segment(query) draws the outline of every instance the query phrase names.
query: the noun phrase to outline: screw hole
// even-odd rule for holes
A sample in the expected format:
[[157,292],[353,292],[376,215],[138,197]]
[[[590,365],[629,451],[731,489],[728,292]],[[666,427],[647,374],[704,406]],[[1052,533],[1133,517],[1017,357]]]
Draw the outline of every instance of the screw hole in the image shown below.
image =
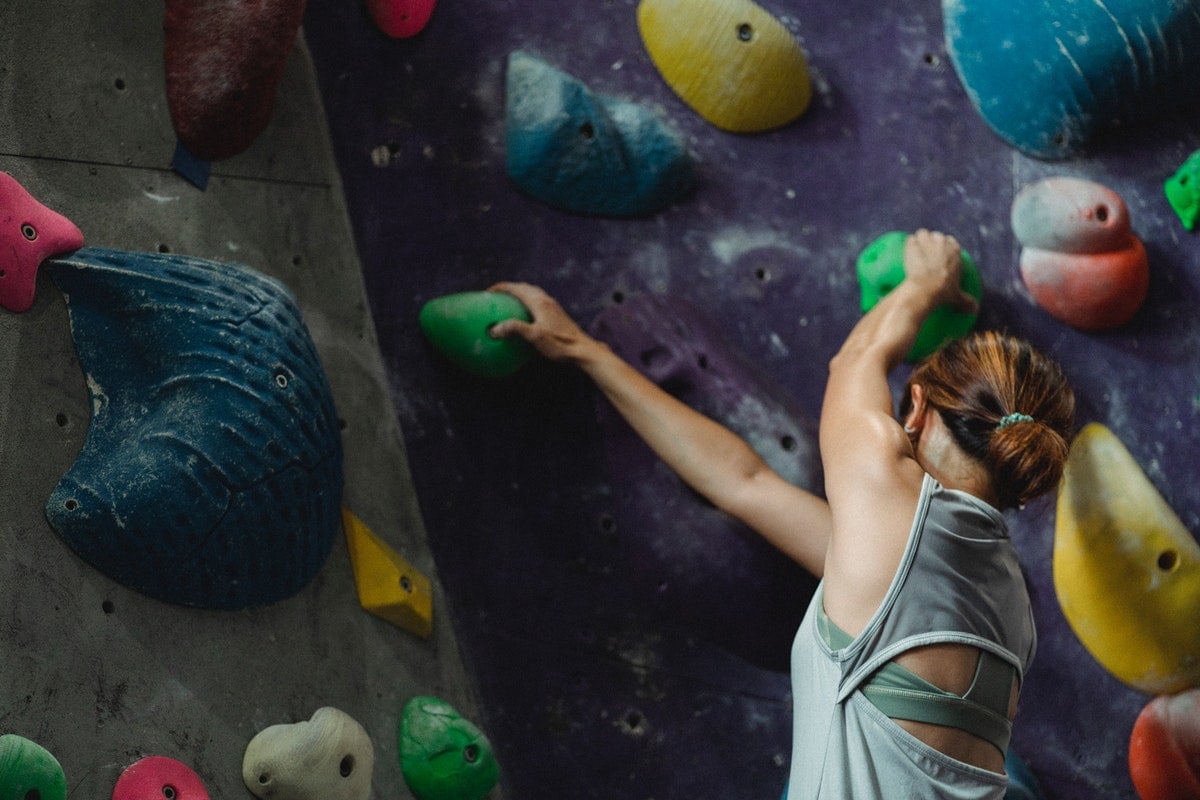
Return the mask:
[[68,511],[74,511],[79,508],[79,504],[77,500],[73,499],[69,499],[64,502],[64,508]]
[[65,413],[60,412],[56,416],[55,420],[57,425],[60,427],[66,427],[69,421],[68,417]]
[[111,614],[114,612],[115,608],[113,601],[109,600],[104,600],[101,605],[102,611],[106,614]]
[[579,132],[582,137],[588,140],[594,139],[595,133],[595,129],[593,125],[590,121],[586,121],[579,127]]
[[33,241],[37,239],[38,233],[35,227],[29,223],[24,223],[21,227],[22,235],[29,241]]
[[796,439],[790,435],[784,435],[780,441],[781,447],[788,452],[793,452],[797,450],[798,444]]
[[624,293],[620,291],[614,291],[612,294],[612,299],[614,303],[619,304],[623,303],[625,299]]
[[613,533],[616,529],[616,523],[614,518],[610,515],[606,514],[602,514],[599,519],[599,526],[602,532],[607,533]]
[[1100,204],[1095,210],[1095,216],[1097,220],[1102,223],[1106,222],[1108,218],[1108,210],[1106,206]]
[[158,253],[170,253],[170,247],[164,243],[160,243],[157,247]]
[[271,777],[270,773],[261,773],[258,778],[258,783],[261,785],[268,785],[271,781]]
[[286,389],[289,385],[289,381],[287,375],[281,372],[275,375],[275,382],[278,387],[282,389]]
[[350,776],[353,771],[355,761],[352,754],[348,754],[340,761],[339,768],[340,775],[344,778]]
[[924,61],[927,65],[932,66],[937,66],[940,61],[939,57],[933,53],[927,53],[924,57]]
[[27,791],[24,797],[24,800],[40,800],[41,796],[40,792],[36,787]]
[[742,23],[737,28],[737,36],[740,41],[747,42],[751,41],[754,35],[754,28],[748,23]]
[[480,754],[480,749],[478,745],[472,744],[463,748],[463,760],[472,765],[478,761]]
[[401,576],[399,582],[400,588],[407,593],[412,593],[414,589],[412,581],[408,576]]
[[126,86],[125,81],[121,78],[116,78],[114,81],[114,85],[117,90],[121,91],[125,90]]
[[1157,565],[1160,570],[1164,572],[1170,572],[1177,568],[1179,564],[1179,555],[1177,551],[1173,550],[1166,550],[1159,555],[1157,561]]
[[177,793],[175,787],[168,784],[161,787],[162,796],[167,800],[175,800]]

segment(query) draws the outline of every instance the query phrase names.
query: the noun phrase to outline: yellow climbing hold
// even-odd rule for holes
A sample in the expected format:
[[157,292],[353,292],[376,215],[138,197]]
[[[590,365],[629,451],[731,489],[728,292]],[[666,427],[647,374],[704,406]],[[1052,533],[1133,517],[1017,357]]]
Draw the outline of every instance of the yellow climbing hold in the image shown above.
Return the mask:
[[639,32],[652,61],[672,89],[699,114],[716,127],[736,133],[760,132],[780,127],[799,117],[807,108],[812,97],[807,62],[798,42],[776,17],[749,0],[641,0],[637,13]]
[[1149,694],[1173,693],[1200,685],[1200,638],[1195,629],[1200,616],[1200,547],[1116,436],[1104,426],[1093,422],[1083,429],[1072,444],[1058,498],[1053,560],[1054,585],[1062,610],[1081,642],[1098,662],[1124,683]]
[[342,509],[342,518],[360,603],[365,610],[423,638],[428,638],[432,631],[432,589],[430,580],[411,565],[351,512],[347,509]]

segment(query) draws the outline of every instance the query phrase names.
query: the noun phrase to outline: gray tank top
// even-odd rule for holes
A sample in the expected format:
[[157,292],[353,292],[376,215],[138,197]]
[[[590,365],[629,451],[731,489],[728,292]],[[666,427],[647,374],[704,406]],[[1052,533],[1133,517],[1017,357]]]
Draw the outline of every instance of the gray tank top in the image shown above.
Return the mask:
[[958,761],[919,741],[872,705],[860,689],[877,669],[913,647],[941,643],[961,643],[992,653],[1013,666],[1022,679],[1035,653],[1036,637],[1031,606],[1019,563],[1000,512],[973,496],[945,488],[927,474],[904,554],[891,586],[867,627],[844,648],[830,650],[815,625],[824,590],[819,586],[797,634],[792,651],[794,738],[788,800],[814,799],[925,798],[932,800],[981,800],[1004,797],[1007,777]]

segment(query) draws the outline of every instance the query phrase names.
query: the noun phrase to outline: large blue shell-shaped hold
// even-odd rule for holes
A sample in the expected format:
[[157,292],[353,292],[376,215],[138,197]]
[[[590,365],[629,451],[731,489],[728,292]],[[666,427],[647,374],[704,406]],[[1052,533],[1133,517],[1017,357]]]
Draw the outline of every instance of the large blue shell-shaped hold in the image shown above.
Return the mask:
[[343,481],[340,431],[329,383],[291,293],[282,283],[244,266],[181,256],[87,248],[48,261],[49,272],[66,297],[76,349],[91,398],[92,418],[81,453],[46,502],[48,522],[85,561],[124,585],[167,602],[213,609],[236,609],[267,604],[295,594],[309,582],[324,563],[338,529]]
[[[1184,96],[1193,97],[1195,84],[1200,81],[1200,11],[1195,0],[1108,0],[1099,3],[1070,0],[942,0],[947,50],[975,108],[1002,139],[1029,156],[1057,160],[1078,154],[1095,133],[1154,100],[1163,106],[1175,107]],[[1158,98],[1173,91],[1181,93],[1162,104]]]
[[507,173],[522,190],[550,205],[577,213],[619,217],[645,216],[658,212],[683,197],[696,184],[692,161],[682,137],[651,109],[624,100],[593,93],[578,80],[533,56],[517,50],[509,55],[506,78],[506,143]]

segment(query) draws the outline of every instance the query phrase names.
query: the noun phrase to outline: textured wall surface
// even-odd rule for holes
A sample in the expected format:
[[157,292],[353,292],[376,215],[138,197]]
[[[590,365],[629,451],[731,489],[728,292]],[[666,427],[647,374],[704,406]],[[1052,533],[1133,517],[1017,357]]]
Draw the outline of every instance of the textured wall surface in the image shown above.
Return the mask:
[[[827,361],[859,315],[853,263],[862,248],[886,230],[933,226],[956,234],[979,263],[985,286],[981,326],[1011,329],[1061,359],[1079,392],[1080,421],[1101,420],[1119,434],[1191,531],[1200,528],[1197,451],[1200,244],[1179,225],[1163,198],[1161,183],[1200,143],[1195,98],[1163,105],[1163,115],[1125,119],[1076,160],[1054,163],[1025,158],[1001,142],[974,112],[945,54],[940,5],[936,0],[824,3],[762,0],[797,37],[808,54],[817,96],[803,119],[771,134],[738,137],[712,129],[674,96],[653,68],[638,37],[634,0],[442,0],[422,34],[400,42],[381,35],[356,3],[311,0],[305,21],[414,482],[465,654],[513,797],[682,798],[777,797],[785,780],[790,739],[788,681],[778,662],[716,643],[703,619],[679,615],[672,579],[652,584],[635,557],[647,540],[694,556],[696,539],[740,534],[682,488],[649,454],[615,440],[591,388],[571,371],[537,362],[501,382],[471,378],[442,360],[420,337],[416,313],[431,298],[512,278],[543,283],[585,324],[634,293],[662,294],[697,308],[723,341],[718,346],[756,368],[747,395],[781,395],[811,419],[817,417]],[[687,136],[702,183],[686,201],[650,218],[625,221],[565,214],[521,194],[504,174],[504,66],[516,48],[536,54],[599,91],[656,107]],[[1054,798],[1131,797],[1125,760],[1132,721],[1147,699],[1108,676],[1080,646],[1059,611],[1050,575],[1054,506],[1044,502],[1010,515],[1011,527],[1030,579],[1041,636],[1040,654],[1026,685],[1014,742]],[[1118,332],[1085,335],[1056,322],[1035,305],[1020,280],[1008,214],[1015,191],[1039,178],[1062,174],[1091,178],[1122,194],[1151,256],[1151,292],[1142,313]],[[705,567],[722,593],[704,600],[724,612],[755,604],[728,587],[739,566],[714,549]],[[654,508],[626,494],[630,473],[663,502]],[[775,629],[777,620],[749,620],[744,630]]]
[[47,524],[43,504],[82,447],[89,423],[88,395],[75,353],[64,298],[43,269],[33,309],[21,315],[0,312],[0,731],[31,738],[55,754],[66,772],[69,797],[108,798],[121,770],[144,755],[168,755],[196,769],[214,798],[252,797],[242,784],[242,755],[250,739],[267,725],[307,720],[320,705],[336,706],[363,723],[376,745],[375,796],[408,797],[397,761],[396,728],[404,704],[415,694],[440,694],[474,717],[474,706],[408,474],[408,465],[386,384],[310,59],[302,40],[289,61],[272,125],[248,151],[215,167],[206,193],[169,171],[174,137],[164,98],[162,3],[133,3],[17,2],[0,4],[0,168],[13,174],[35,197],[77,222],[91,245],[243,262],[284,281],[294,291],[332,385],[346,456],[345,504],[435,583],[434,637],[422,641],[360,610],[342,534],[315,580],[292,598],[247,612],[209,612],[161,603],[117,584],[79,560]]

